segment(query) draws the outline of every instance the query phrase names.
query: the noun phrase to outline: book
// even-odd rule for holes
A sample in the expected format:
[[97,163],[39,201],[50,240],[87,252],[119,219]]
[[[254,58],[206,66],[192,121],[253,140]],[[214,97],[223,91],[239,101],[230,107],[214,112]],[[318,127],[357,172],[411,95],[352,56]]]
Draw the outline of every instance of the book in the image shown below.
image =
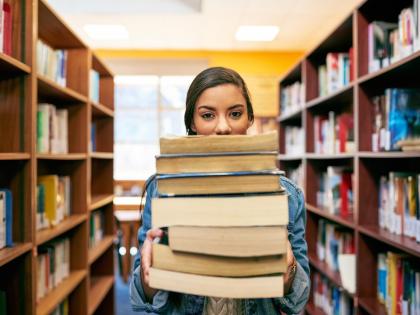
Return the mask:
[[2,2],[2,14],[2,24],[3,46],[2,52],[8,55],[12,55],[12,36],[13,20],[13,16],[11,4],[9,2],[3,1],[5,2]]
[[277,169],[276,164],[276,158],[277,152],[232,152],[227,153],[212,153],[180,154],[165,154],[156,156],[156,170],[157,174],[186,173],[190,173],[201,172],[202,170],[206,170],[206,172],[230,172],[249,171],[272,170]]
[[4,192],[0,192],[0,249],[5,247],[6,243],[6,209],[5,198],[6,200],[5,194]]
[[275,171],[238,172],[204,173],[192,173],[157,175],[158,194],[166,196],[187,195],[220,194],[251,193],[276,192],[283,192],[284,188],[280,184],[280,176],[285,172],[273,170]]
[[153,243],[153,267],[159,269],[187,273],[191,273],[201,275],[231,277],[243,277],[263,275],[267,274],[284,273],[287,269],[286,255],[278,255],[259,257],[243,257],[239,258],[235,257],[224,257],[208,255],[201,255],[182,252],[178,252],[171,250],[169,246],[161,244]]
[[100,88],[100,74],[96,71],[92,69],[91,68],[89,75],[89,91],[90,99],[95,102],[98,103],[99,103],[99,98],[100,92],[99,94]]
[[163,290],[203,296],[221,297],[228,298],[267,298],[282,297],[284,284],[283,275],[236,278],[207,276],[184,273],[177,272],[158,269],[151,267],[149,275],[149,283],[150,287]]
[[12,194],[11,190],[7,189],[0,189],[0,195],[2,195],[1,199],[3,199],[3,214],[2,221],[3,229],[2,227],[3,233],[3,237],[1,237],[2,241],[0,248],[5,247],[9,247],[13,246],[13,205]]
[[[42,186],[41,191],[43,190],[43,195],[39,195],[38,203],[38,208],[42,208],[37,211],[41,213],[43,212],[48,223],[40,227],[53,227],[70,215],[71,211],[71,180],[69,176],[48,175],[38,176],[37,186]],[[44,204],[40,204],[40,202],[44,202]]]
[[203,254],[234,257],[241,257],[264,256],[285,254],[287,247],[287,237],[288,235],[286,226],[262,226],[240,227],[220,227],[172,226],[168,228],[168,235],[169,247],[175,251]]
[[160,227],[179,225],[204,226],[245,226],[268,225],[288,225],[288,196],[285,194],[260,194],[262,195],[244,196],[228,196],[206,197],[187,197],[165,198],[152,198],[152,227]]
[[199,135],[195,136],[179,137],[164,137],[160,138],[160,154],[198,153],[221,152],[245,152],[262,151],[266,152],[273,151],[278,151],[278,137],[277,132],[268,132],[268,133],[257,135],[217,135],[203,136]]

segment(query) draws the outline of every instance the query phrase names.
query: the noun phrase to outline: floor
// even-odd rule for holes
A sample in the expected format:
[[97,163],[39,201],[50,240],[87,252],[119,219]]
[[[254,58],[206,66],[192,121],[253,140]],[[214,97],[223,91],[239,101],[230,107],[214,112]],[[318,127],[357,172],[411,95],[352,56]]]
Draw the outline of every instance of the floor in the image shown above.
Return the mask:
[[118,271],[117,269],[115,272],[116,277],[115,280],[115,287],[116,289],[115,293],[116,299],[116,315],[133,315],[135,314],[137,315],[140,314],[132,311],[129,296],[129,281],[128,283],[124,283],[123,279],[119,276]]

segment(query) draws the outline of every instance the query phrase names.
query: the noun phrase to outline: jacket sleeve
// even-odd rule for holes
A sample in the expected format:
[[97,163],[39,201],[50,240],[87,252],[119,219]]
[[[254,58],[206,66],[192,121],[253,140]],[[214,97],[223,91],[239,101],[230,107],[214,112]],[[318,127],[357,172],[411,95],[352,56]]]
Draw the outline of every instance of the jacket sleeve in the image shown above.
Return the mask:
[[275,300],[275,304],[280,303],[280,310],[288,314],[298,314],[304,309],[309,297],[310,287],[309,266],[307,254],[307,244],[305,238],[306,212],[303,193],[297,186],[287,179],[284,179],[283,184],[289,193],[289,219],[291,220],[288,227],[289,233],[289,240],[291,244],[294,255],[297,261],[297,268],[295,276],[289,292],[283,297]]
[[147,188],[147,192],[145,205],[142,217],[142,224],[138,232],[138,238],[140,249],[135,259],[134,263],[133,274],[131,278],[130,289],[130,299],[133,310],[137,312],[160,314],[165,313],[168,306],[168,292],[162,291],[158,291],[153,298],[153,301],[149,302],[147,300],[143,289],[140,274],[141,276],[141,270],[140,266],[141,258],[141,248],[146,238],[146,233],[151,227],[151,198],[157,195],[157,187],[155,178],[151,177],[146,181]]

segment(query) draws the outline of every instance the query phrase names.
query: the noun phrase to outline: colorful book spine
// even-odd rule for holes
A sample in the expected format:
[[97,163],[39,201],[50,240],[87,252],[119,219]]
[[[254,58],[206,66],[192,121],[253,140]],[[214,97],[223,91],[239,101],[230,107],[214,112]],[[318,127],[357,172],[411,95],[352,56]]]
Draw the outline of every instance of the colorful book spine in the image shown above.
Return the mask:
[[68,154],[68,109],[58,109],[55,105],[43,103],[38,105],[37,112],[37,153],[43,153]]
[[54,81],[58,84],[62,86],[66,86],[67,66],[67,62],[68,54],[66,50],[55,50],[41,40],[38,40],[37,45],[37,67],[38,73]]
[[297,81],[292,84],[281,88],[281,100],[280,104],[281,108],[281,116],[285,116],[291,113],[298,111],[304,107],[305,101],[305,87],[303,83]]
[[100,74],[96,71],[92,69],[90,71],[89,83],[90,93],[90,97],[92,101],[99,103],[100,99]]

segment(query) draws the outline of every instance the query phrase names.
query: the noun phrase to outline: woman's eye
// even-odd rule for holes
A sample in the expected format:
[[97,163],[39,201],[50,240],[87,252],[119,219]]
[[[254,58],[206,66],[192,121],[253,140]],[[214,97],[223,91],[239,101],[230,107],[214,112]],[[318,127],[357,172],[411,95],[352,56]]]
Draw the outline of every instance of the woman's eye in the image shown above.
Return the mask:
[[242,116],[242,112],[240,111],[233,111],[232,113],[231,111],[231,116],[234,118],[240,118]]
[[205,113],[200,116],[205,120],[209,120],[213,118],[214,118],[214,114],[212,113]]

